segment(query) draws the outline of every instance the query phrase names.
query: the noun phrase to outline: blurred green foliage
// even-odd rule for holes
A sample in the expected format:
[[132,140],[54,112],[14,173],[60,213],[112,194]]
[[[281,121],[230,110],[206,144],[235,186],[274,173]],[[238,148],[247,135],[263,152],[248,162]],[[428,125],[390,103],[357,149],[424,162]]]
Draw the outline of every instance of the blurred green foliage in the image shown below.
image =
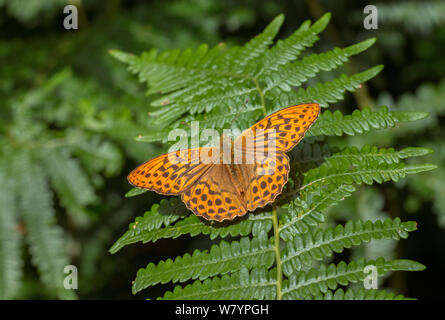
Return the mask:
[[[166,146],[159,143],[138,143],[133,138],[148,131],[151,98],[145,96],[145,87],[108,53],[111,48],[136,53],[152,49],[195,48],[204,42],[215,45],[224,39],[230,45],[243,43],[259,32],[279,12],[285,13],[287,20],[280,33],[286,36],[308,18],[315,20],[328,11],[332,13],[332,20],[322,39],[314,49],[322,51],[376,37],[377,43],[359,59],[351,59],[350,74],[372,64],[384,64],[385,68],[379,76],[335,106],[348,114],[357,107],[387,105],[391,111],[428,111],[431,117],[401,128],[352,137],[338,143],[360,146],[377,142],[379,146],[394,147],[399,150],[407,146],[427,147],[435,150],[425,161],[442,165],[439,169],[411,177],[398,183],[360,189],[344,203],[331,209],[332,220],[342,222],[359,212],[359,219],[396,218],[419,221],[419,230],[411,236],[406,247],[387,240],[386,245],[366,246],[366,257],[384,256],[389,259],[403,256],[417,260],[428,266],[427,270],[409,277],[402,275],[388,277],[389,286],[407,295],[419,298],[444,296],[438,284],[445,255],[440,248],[445,240],[445,205],[443,195],[445,154],[443,116],[445,109],[443,101],[445,62],[442,52],[445,48],[444,4],[439,1],[397,1],[379,4],[379,30],[364,30],[362,22],[364,2],[330,1],[217,1],[194,0],[140,1],[70,1],[79,7],[79,30],[67,31],[62,28],[64,0],[41,1],[0,0],[0,177],[0,298],[131,298],[130,283],[137,269],[147,263],[199,247],[207,247],[205,238],[179,243],[166,240],[157,248],[142,245],[110,257],[108,249],[132,219],[160,198],[147,192],[142,199],[131,201],[122,197],[130,188],[125,179],[126,174],[137,164],[159,154]],[[60,288],[64,275],[61,267],[70,263],[79,267],[79,290],[74,293]],[[331,80],[321,73],[312,82]],[[165,286],[152,294],[159,297]],[[348,250],[350,255],[362,254]]]

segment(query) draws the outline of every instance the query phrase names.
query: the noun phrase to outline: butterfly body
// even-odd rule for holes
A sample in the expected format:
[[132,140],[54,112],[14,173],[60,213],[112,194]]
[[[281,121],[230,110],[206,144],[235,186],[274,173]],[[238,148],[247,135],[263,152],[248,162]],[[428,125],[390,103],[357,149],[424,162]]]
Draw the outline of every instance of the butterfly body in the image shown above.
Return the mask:
[[232,164],[228,165],[230,177],[231,182],[234,184],[240,195],[240,196],[244,196],[244,187],[245,183],[241,168],[236,164]]
[[206,147],[182,150],[162,155],[151,160],[139,166],[129,174],[128,179],[133,186],[149,189],[161,194],[172,195],[180,195],[187,208],[197,215],[209,220],[222,221],[226,219],[230,220],[273,202],[281,192],[288,179],[289,169],[289,158],[285,153],[292,149],[303,138],[306,131],[318,116],[320,108],[318,104],[303,104],[285,108],[276,112],[261,120],[245,131],[233,142],[228,138],[222,135],[219,147]]

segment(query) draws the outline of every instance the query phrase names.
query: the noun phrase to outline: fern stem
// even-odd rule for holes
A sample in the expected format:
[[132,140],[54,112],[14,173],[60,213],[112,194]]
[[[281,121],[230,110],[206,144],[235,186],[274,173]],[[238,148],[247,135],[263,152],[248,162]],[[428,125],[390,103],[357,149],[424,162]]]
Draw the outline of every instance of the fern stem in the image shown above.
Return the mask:
[[260,97],[261,105],[264,117],[267,116],[267,111],[265,105],[265,101],[264,94],[260,86],[259,85],[258,81],[255,77],[251,77],[251,79],[254,83],[258,92]]
[[274,204],[272,211],[272,217],[274,233],[274,248],[276,260],[277,268],[277,280],[276,284],[277,292],[277,300],[281,300],[282,298],[282,271],[281,258],[280,243],[279,228],[277,212],[275,205]]

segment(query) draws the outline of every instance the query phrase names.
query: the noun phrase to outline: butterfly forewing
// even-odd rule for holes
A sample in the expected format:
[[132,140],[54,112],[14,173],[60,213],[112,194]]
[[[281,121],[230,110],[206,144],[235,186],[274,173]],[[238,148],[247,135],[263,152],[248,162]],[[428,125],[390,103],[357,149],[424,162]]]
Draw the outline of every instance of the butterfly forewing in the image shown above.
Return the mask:
[[[285,108],[274,113],[261,120],[251,127],[243,132],[235,141],[235,146],[241,145],[241,138],[253,136],[253,143],[249,143],[244,147],[247,152],[253,152],[254,148],[277,152],[281,151],[286,152],[295,147],[304,136],[306,132],[319,115],[320,109],[319,104],[303,104]],[[247,140],[250,141],[249,137]]]
[[178,195],[194,184],[205,172],[211,168],[212,164],[201,162],[199,156],[200,152],[213,150],[213,148],[196,148],[192,149],[184,150],[169,153],[159,156],[139,166],[130,173],[127,178],[130,183],[134,186],[151,190],[161,194],[172,195]]

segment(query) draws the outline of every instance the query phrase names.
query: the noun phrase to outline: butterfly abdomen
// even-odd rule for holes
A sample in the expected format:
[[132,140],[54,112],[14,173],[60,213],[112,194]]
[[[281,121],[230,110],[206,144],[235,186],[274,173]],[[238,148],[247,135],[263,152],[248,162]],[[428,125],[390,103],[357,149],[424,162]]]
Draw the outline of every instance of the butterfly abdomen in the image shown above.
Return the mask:
[[231,164],[227,167],[229,167],[231,179],[236,187],[240,195],[244,196],[245,192],[244,181],[240,166],[235,164]]

